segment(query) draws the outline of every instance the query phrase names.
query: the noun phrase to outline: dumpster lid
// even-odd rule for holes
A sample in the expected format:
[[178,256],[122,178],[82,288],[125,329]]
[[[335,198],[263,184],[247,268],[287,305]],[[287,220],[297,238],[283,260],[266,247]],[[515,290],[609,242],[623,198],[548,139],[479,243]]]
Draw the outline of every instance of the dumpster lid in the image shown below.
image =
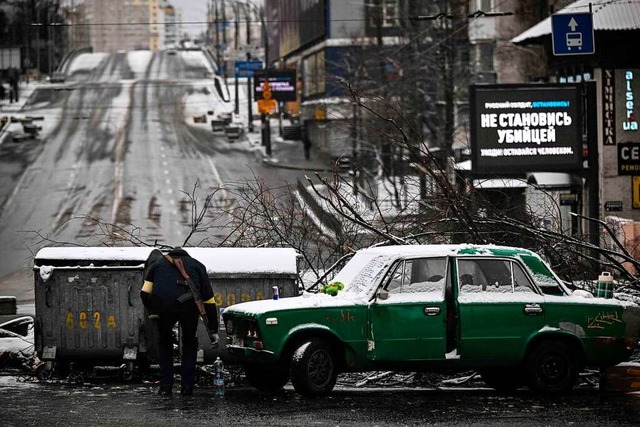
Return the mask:
[[292,248],[233,248],[229,247],[217,248],[194,248],[184,247],[188,254],[203,263],[207,269],[209,275],[221,274],[256,273],[287,274],[297,274],[297,252]]
[[152,253],[159,250],[153,247],[46,247],[38,251],[35,258],[35,264],[40,265],[42,261],[106,261],[113,262],[120,261],[139,262],[143,263],[147,261]]

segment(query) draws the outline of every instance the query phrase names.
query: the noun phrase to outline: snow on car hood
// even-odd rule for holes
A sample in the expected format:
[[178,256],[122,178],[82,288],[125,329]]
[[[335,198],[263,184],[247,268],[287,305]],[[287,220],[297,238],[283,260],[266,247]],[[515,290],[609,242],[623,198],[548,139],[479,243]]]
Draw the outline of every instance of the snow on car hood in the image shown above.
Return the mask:
[[281,298],[277,300],[263,300],[246,302],[233,305],[224,309],[223,313],[258,315],[269,312],[283,310],[302,309],[318,307],[337,307],[351,305],[364,305],[367,303],[365,299],[346,294],[338,294],[336,297],[320,293],[317,294],[305,292],[302,296]]

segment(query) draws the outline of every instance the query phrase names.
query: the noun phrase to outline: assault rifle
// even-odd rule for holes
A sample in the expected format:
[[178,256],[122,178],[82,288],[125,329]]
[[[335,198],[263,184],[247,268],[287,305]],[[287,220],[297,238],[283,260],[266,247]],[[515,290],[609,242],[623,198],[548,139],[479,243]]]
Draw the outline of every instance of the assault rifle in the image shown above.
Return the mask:
[[209,327],[209,323],[205,308],[199,291],[197,287],[186,271],[182,259],[178,258],[173,259],[170,255],[165,255],[165,258],[172,264],[176,266],[185,280],[185,283],[189,291],[189,293],[182,296],[177,300],[182,303],[192,298],[193,298],[205,327],[207,334],[210,339],[212,347],[218,347],[218,338],[214,332]]

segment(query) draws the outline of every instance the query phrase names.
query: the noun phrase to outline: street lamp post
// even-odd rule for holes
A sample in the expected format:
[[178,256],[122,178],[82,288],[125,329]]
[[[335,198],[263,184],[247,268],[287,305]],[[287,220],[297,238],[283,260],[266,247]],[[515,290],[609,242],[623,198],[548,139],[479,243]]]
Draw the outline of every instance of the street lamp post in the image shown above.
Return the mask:
[[32,23],[31,26],[37,27],[36,38],[36,61],[37,65],[36,76],[36,80],[40,81],[40,27],[43,25],[40,23]]

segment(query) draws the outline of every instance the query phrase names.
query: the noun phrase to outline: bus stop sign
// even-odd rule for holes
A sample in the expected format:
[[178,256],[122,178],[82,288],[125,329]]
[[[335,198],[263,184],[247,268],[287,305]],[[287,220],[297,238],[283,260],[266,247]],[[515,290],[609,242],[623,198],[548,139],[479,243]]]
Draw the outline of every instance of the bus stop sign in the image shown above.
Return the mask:
[[551,16],[553,53],[555,56],[568,55],[582,55],[593,54],[595,50],[593,23],[593,18],[591,13],[577,13],[573,14],[556,14]]

